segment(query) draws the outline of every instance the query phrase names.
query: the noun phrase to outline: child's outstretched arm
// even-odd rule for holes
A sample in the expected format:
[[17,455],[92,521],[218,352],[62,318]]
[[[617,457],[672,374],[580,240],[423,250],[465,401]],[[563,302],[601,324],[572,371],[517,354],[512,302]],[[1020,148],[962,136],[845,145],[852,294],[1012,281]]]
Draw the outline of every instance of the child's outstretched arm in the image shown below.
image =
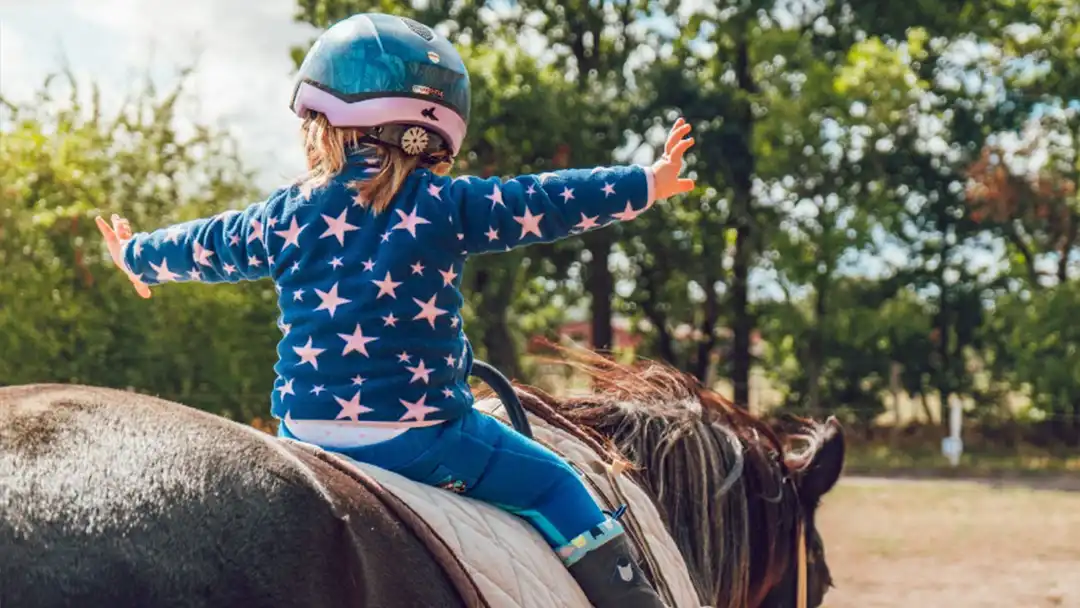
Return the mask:
[[694,186],[693,179],[679,179],[684,152],[693,144],[693,139],[686,139],[692,127],[680,117],[670,132],[664,155],[649,168],[630,166],[569,170],[517,177],[503,182],[495,178],[484,180],[475,179],[447,181],[441,186],[434,184],[430,190],[450,190],[445,193],[429,192],[433,197],[452,202],[457,216],[452,218],[456,226],[461,247],[469,253],[503,251],[519,246],[557,240],[619,221],[630,221],[645,212],[658,200],[691,190]]
[[269,232],[268,208],[272,200],[253,204],[242,211],[230,211],[208,218],[186,222],[151,232],[131,235],[127,221],[114,216],[112,229],[99,217],[98,224],[106,240],[115,263],[128,274],[140,295],[149,298],[149,290],[144,286],[178,281],[233,282],[244,280],[255,280],[269,276],[271,259],[265,243]]

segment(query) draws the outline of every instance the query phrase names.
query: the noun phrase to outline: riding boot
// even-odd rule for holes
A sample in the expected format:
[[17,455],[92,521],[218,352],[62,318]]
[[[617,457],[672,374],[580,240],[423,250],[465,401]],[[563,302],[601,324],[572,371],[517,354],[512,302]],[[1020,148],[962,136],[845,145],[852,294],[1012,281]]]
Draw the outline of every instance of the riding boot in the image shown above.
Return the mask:
[[591,550],[568,568],[592,605],[598,608],[665,608],[664,604],[643,574],[633,559],[630,543],[624,533]]

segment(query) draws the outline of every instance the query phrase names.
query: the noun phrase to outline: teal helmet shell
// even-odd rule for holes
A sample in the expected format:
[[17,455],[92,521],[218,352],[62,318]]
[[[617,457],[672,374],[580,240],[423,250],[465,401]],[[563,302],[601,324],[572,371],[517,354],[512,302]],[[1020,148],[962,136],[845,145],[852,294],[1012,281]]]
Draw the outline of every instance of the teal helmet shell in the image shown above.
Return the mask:
[[324,114],[332,126],[369,128],[390,125],[415,125],[434,132],[442,138],[453,154],[457,154],[467,131],[471,101],[469,76],[461,56],[447,39],[427,26],[407,18],[377,13],[356,14],[333,25],[316,40],[299,69],[291,103],[292,110],[302,118],[312,111]]

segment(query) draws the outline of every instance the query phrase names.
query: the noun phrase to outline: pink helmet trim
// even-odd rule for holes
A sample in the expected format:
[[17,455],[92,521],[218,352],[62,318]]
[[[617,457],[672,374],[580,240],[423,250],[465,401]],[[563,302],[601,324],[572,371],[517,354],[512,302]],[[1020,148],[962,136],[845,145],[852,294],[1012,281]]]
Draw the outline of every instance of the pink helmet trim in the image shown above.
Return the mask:
[[[381,97],[352,102],[345,101],[304,81],[299,85],[293,106],[295,113],[302,117],[309,111],[320,112],[326,116],[331,125],[338,127],[372,127],[385,124],[421,124],[442,135],[451,148],[451,153],[455,155],[460,151],[467,129],[466,123],[457,113],[444,106],[430,101],[408,97]],[[428,116],[435,116],[434,121]],[[434,112],[429,111],[434,107]]]

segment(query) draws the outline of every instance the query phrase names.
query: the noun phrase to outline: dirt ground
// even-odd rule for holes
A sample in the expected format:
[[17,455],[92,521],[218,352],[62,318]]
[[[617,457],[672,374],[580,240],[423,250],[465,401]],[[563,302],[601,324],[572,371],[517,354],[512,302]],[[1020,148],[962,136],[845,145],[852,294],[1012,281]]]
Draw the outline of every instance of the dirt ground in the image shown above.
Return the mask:
[[1009,608],[1080,607],[1080,492],[1058,491],[972,482],[891,480],[848,478],[827,496],[818,521],[836,586],[826,595],[825,608],[911,607],[915,608],[994,607]]

